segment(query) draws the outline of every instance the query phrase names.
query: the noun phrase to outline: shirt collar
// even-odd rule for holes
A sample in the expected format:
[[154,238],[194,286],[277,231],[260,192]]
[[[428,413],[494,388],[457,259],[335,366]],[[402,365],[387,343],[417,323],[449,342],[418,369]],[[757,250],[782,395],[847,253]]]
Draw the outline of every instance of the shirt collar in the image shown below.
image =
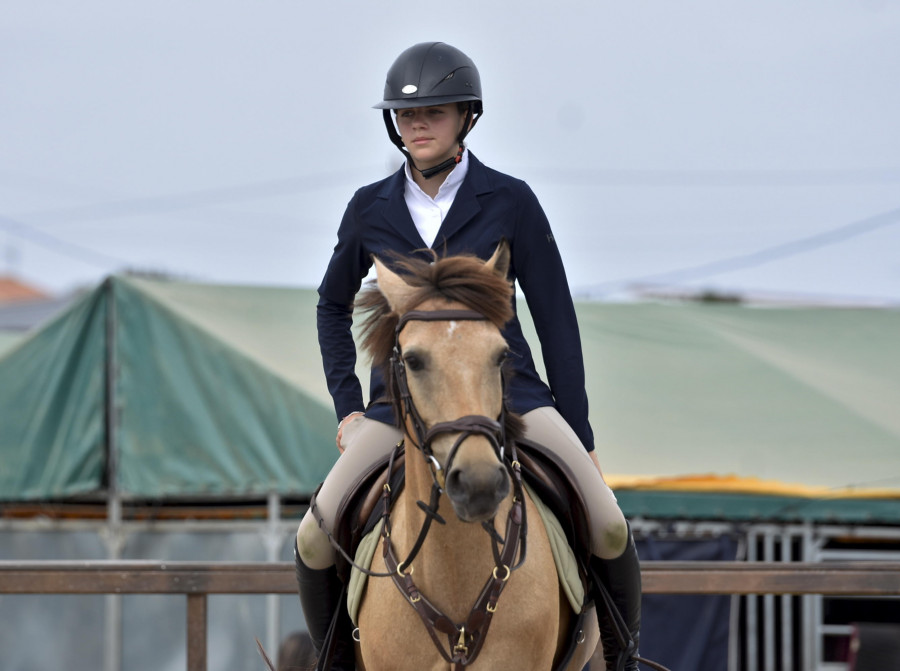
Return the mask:
[[[449,173],[440,187],[436,200],[440,198],[446,193],[450,193],[455,194],[466,175],[468,170],[468,149],[464,148],[460,161]],[[409,160],[404,163],[404,169],[408,188],[413,188],[425,194],[413,178]]]

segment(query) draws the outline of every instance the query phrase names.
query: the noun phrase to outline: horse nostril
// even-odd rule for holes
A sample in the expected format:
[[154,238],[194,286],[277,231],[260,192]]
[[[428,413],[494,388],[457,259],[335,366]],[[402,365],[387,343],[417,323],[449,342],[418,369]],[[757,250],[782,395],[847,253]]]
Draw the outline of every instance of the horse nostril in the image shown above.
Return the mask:
[[458,497],[465,494],[468,488],[467,479],[464,472],[459,469],[453,469],[448,475],[446,479],[446,492],[453,497]]

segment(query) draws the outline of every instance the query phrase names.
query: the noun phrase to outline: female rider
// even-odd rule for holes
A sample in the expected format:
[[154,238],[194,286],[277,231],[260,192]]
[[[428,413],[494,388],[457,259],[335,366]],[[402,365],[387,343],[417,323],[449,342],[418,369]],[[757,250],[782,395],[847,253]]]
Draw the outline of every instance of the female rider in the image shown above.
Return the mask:
[[[325,373],[338,418],[337,446],[342,453],[315,498],[320,513],[331,528],[343,493],[359,474],[390,451],[400,438],[379,372],[372,371],[368,406],[364,406],[361,385],[355,374],[356,350],[351,333],[352,302],[372,263],[372,254],[383,257],[386,252],[419,253],[430,248],[445,254],[471,253],[487,260],[503,237],[511,247],[510,281],[517,281],[528,303],[540,341],[548,382],[540,379],[517,317],[503,331],[514,358],[508,394],[511,409],[523,417],[526,437],[555,451],[570,465],[590,514],[594,558],[591,563],[625,620],[634,643],[622,651],[601,608],[597,610],[608,669],[634,669],[640,619],[640,568],[630,529],[600,471],[589,421],[580,336],[564,268],[548,221],[535,195],[525,183],[484,166],[466,147],[464,139],[483,112],[480,78],[473,61],[456,48],[440,42],[417,44],[401,53],[389,70],[381,104],[388,135],[407,160],[393,176],[357,190],[345,211],[332,257],[318,291],[317,326]],[[341,594],[331,545],[311,513],[306,514],[297,532],[296,563],[301,602],[312,640],[319,651]],[[354,669],[352,646],[340,641],[333,668]]]

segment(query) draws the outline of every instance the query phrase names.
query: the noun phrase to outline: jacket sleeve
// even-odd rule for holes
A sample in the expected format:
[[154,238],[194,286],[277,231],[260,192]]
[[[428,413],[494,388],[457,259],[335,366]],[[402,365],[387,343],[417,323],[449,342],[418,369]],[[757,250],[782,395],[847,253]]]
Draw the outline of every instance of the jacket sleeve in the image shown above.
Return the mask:
[[563,263],[548,220],[535,194],[523,182],[519,201],[513,251],[513,258],[516,276],[530,311],[540,343],[547,381],[553,395],[556,408],[578,436],[587,451],[594,450],[594,439],[589,420],[583,353],[577,319]]
[[338,240],[318,292],[320,297],[317,307],[317,328],[319,345],[328,389],[333,400],[337,419],[343,418],[352,412],[365,409],[360,382],[355,372],[357,353],[351,329],[354,298],[372,262],[366,252],[359,218],[356,211],[358,194],[348,204],[338,231]]

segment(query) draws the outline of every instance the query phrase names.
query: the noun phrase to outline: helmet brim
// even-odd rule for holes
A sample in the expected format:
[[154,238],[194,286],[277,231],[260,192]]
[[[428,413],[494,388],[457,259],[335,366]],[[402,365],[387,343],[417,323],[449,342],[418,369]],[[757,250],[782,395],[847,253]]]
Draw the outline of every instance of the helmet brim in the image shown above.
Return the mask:
[[436,106],[455,102],[480,101],[480,97],[470,94],[455,95],[420,97],[413,95],[407,98],[385,100],[373,105],[373,109],[405,109]]

